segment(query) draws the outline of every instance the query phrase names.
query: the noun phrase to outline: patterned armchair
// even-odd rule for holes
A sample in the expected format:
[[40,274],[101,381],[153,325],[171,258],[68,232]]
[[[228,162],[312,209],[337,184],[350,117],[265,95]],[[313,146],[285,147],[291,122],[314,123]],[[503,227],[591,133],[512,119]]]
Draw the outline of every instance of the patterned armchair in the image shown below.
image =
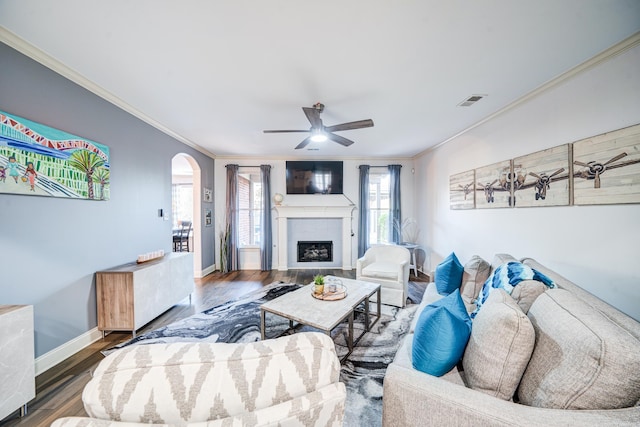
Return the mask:
[[342,426],[346,394],[345,385],[339,382],[340,366],[333,341],[322,333],[304,332],[275,339],[243,344],[209,343],[181,343],[141,345],[126,347],[107,356],[97,367],[90,382],[85,387],[82,397],[85,409],[89,417],[67,417],[55,421],[51,427],[128,427],[144,425],[206,427],[240,425],[264,426],[269,425],[292,426]]

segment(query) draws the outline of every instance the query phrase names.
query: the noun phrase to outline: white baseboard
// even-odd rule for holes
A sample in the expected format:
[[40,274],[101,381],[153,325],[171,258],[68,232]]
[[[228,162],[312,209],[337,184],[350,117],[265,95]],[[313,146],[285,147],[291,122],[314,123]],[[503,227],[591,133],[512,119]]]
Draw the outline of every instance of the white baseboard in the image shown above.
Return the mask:
[[199,275],[196,273],[195,277],[197,278],[201,278],[215,271],[216,269],[216,265],[214,264],[200,271]]
[[102,333],[96,327],[71,340],[60,346],[42,355],[35,360],[35,374],[36,376],[44,372],[78,352],[94,342],[102,339]]

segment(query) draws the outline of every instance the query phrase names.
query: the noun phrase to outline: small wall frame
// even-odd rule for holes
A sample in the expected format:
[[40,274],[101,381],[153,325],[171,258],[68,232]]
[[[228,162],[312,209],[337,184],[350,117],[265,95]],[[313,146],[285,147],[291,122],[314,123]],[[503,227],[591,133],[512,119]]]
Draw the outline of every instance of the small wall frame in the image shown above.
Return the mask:
[[208,202],[206,203],[212,202],[213,197],[212,193],[212,189],[208,188],[204,188],[203,191],[203,202]]

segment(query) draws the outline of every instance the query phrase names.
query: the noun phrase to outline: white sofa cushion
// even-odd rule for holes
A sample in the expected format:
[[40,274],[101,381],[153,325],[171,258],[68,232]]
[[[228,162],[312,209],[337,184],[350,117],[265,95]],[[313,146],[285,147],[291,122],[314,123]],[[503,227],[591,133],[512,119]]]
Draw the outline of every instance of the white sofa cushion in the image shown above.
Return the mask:
[[570,409],[614,409],[634,406],[640,398],[640,341],[600,312],[568,291],[561,289],[551,289],[539,295],[528,312],[536,333],[536,344],[530,361],[521,381],[518,393],[521,402],[526,405],[549,408]]
[[535,342],[535,334],[532,324],[513,299],[503,289],[498,289],[490,294],[485,304],[474,320],[470,339],[466,348],[462,362],[467,383],[470,388],[481,391],[504,400],[511,400],[517,388],[531,356]]
[[375,278],[396,280],[398,279],[399,267],[398,263],[389,262],[381,261],[377,261],[368,265],[362,269],[362,275],[366,277],[370,277]]

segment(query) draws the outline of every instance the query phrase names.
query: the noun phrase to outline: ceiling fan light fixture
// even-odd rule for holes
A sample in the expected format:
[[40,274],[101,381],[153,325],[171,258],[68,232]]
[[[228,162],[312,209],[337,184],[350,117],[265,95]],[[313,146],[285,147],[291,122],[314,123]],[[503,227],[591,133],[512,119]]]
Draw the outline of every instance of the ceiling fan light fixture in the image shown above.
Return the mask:
[[323,124],[320,114],[324,109],[324,105],[320,103],[316,103],[313,107],[302,107],[303,111],[311,125],[308,130],[263,130],[264,133],[295,133],[299,132],[311,134],[307,137],[295,147],[296,150],[304,148],[311,142],[324,142],[329,140],[345,147],[352,145],[355,142],[335,133],[333,132],[365,128],[374,126],[373,120],[369,119],[343,123],[326,127]]
[[328,138],[326,134],[321,130],[314,130],[312,135],[310,139],[314,142],[323,142],[327,141]]

